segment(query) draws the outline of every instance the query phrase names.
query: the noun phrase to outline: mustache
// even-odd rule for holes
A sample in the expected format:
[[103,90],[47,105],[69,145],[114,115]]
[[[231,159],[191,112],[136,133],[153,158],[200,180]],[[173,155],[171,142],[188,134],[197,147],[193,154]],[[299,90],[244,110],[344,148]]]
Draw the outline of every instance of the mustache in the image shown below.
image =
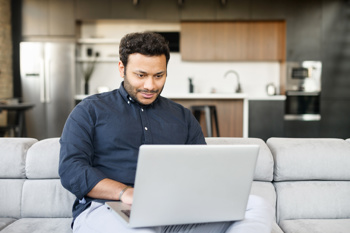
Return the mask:
[[137,92],[148,93],[152,93],[156,94],[159,93],[159,90],[155,90],[141,89],[137,89]]

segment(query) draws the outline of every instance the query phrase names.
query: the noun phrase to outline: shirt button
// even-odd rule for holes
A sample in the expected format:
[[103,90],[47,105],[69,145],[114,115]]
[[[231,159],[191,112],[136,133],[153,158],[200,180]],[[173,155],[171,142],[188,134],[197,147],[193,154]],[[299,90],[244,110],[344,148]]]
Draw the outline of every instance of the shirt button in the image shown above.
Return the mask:
[[130,101],[126,102],[129,104],[130,104]]
[[144,110],[142,107],[141,109],[142,113]]
[[148,129],[146,126],[145,128],[146,132]]

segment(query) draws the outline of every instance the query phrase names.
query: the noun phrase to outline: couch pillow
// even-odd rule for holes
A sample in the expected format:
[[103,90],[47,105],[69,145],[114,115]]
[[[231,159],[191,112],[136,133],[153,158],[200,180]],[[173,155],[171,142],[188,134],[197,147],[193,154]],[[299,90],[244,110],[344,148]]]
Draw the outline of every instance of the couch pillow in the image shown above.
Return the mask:
[[31,138],[0,138],[0,178],[26,178],[25,169],[25,163],[27,150],[38,140]]
[[59,138],[50,138],[48,139],[42,140],[36,143],[29,149],[27,153],[26,166],[26,174],[29,179],[36,179],[59,178],[58,172],[59,156],[60,146],[59,142]]
[[212,144],[213,145],[220,145],[224,144],[231,145],[259,145],[260,147],[256,168],[254,176],[254,180],[259,181],[272,181],[273,177],[273,170],[274,164],[272,155],[269,149],[263,140],[256,138],[243,138],[217,137],[219,138],[211,137],[207,137],[206,141],[208,145]]
[[311,138],[271,138],[266,142],[271,151],[275,160],[274,179],[276,181],[301,180],[350,180],[350,144],[344,140],[340,139],[327,139],[323,138],[319,139]]
[[0,218],[19,218],[20,216],[21,201],[22,193],[22,189],[24,181],[24,179],[0,179]]

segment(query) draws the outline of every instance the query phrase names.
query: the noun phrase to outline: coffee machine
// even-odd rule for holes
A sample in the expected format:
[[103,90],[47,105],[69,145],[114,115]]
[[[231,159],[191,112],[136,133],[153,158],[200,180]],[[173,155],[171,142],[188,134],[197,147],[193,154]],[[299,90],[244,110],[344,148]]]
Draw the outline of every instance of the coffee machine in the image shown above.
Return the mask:
[[322,61],[304,61],[302,62],[287,62],[287,71],[286,90],[289,91],[314,92],[321,92],[321,83],[322,65]]
[[285,120],[317,121],[321,119],[320,110],[321,79],[322,71],[322,65],[321,61],[304,61],[302,62],[288,62],[287,65],[286,96],[285,115]]

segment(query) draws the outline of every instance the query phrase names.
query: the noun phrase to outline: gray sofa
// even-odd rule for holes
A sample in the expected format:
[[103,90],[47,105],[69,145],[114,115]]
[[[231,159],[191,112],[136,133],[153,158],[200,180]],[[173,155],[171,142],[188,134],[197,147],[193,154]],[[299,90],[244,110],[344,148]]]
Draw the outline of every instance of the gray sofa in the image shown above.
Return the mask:
[[[266,143],[260,139],[250,138],[206,138],[208,144],[256,144],[260,145],[259,157],[251,193],[263,197],[274,207],[276,219],[272,228],[272,233],[335,233],[350,233],[350,140],[334,139],[304,139],[270,138]],[[0,233],[37,232],[63,233],[72,232],[70,228],[72,204],[75,198],[61,186],[58,174],[58,161],[59,145],[58,138],[52,138],[40,141],[29,138],[0,138]]]

